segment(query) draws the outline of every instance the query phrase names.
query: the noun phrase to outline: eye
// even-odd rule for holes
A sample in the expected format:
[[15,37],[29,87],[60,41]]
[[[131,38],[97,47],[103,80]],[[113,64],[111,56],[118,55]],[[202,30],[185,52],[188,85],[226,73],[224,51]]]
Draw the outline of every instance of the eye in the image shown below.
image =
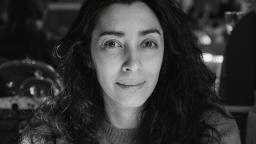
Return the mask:
[[118,48],[122,48],[122,46],[121,42],[114,40],[109,40],[105,42],[104,41],[103,47],[109,49]]
[[151,40],[145,40],[144,42],[143,40],[142,47],[145,48],[157,48],[158,47],[157,43]]

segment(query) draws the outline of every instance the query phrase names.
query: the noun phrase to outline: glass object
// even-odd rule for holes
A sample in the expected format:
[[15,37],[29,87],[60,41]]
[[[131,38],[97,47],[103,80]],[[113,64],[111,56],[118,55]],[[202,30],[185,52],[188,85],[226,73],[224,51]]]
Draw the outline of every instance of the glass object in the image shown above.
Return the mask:
[[19,61],[9,61],[4,63],[0,65],[0,109],[2,108],[7,109],[11,109],[13,105],[19,109],[29,109],[37,107],[46,97],[51,96],[55,96],[59,94],[63,89],[62,82],[61,78],[54,68],[44,63],[36,61],[26,59]]

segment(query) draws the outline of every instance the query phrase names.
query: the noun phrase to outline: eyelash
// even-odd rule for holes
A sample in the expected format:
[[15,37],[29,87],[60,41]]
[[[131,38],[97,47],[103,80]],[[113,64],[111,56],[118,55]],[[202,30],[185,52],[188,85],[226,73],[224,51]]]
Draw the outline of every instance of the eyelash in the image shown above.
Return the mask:
[[[108,49],[119,48],[123,48],[123,44],[120,42],[116,40],[109,40],[105,42],[104,42],[102,46],[104,49]],[[157,48],[158,46],[158,44],[152,40],[144,40],[141,45],[142,48],[148,48],[152,49],[153,48]],[[147,45],[148,41],[152,46],[148,47],[149,46],[145,46],[146,43]],[[113,46],[114,45],[110,46],[111,43],[115,45]]]
[[[122,49],[123,45],[118,41],[114,40],[109,40],[105,42],[104,42],[102,47],[106,49],[112,49],[117,47],[121,47]],[[114,46],[110,46],[111,43],[114,44]],[[115,45],[117,45],[118,43],[118,46]]]
[[[157,43],[151,40],[144,40],[142,44],[142,47],[145,48],[157,48],[158,47]],[[154,46],[149,47],[145,46],[146,42],[147,44],[149,42]]]

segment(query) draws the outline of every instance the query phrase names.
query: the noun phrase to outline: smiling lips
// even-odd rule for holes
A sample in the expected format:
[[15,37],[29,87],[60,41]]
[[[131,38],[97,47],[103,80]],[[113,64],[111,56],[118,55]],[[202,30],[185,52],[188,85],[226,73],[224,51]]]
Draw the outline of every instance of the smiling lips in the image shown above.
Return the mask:
[[127,89],[130,88],[141,88],[145,83],[145,81],[138,83],[122,83],[118,82],[116,83],[119,87]]

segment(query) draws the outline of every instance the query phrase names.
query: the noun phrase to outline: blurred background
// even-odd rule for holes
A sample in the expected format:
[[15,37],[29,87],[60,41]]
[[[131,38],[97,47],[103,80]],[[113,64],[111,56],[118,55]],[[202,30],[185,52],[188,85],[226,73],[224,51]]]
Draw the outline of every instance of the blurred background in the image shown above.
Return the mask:
[[[58,41],[67,31],[72,22],[76,16],[83,0],[0,0],[0,144],[14,144],[18,143],[18,139],[24,127],[32,116],[35,109],[48,96],[52,96],[57,95],[62,88],[60,75],[56,72],[57,63],[53,55],[53,51]],[[191,26],[198,40],[198,44],[203,52],[202,58],[211,71],[216,74],[215,90],[217,94],[222,100],[226,107],[234,116],[240,129],[243,144],[256,144],[252,137],[256,134],[256,106],[255,102],[256,68],[256,21],[256,11],[255,0],[176,0],[180,2],[182,8],[188,15],[191,21]]]

